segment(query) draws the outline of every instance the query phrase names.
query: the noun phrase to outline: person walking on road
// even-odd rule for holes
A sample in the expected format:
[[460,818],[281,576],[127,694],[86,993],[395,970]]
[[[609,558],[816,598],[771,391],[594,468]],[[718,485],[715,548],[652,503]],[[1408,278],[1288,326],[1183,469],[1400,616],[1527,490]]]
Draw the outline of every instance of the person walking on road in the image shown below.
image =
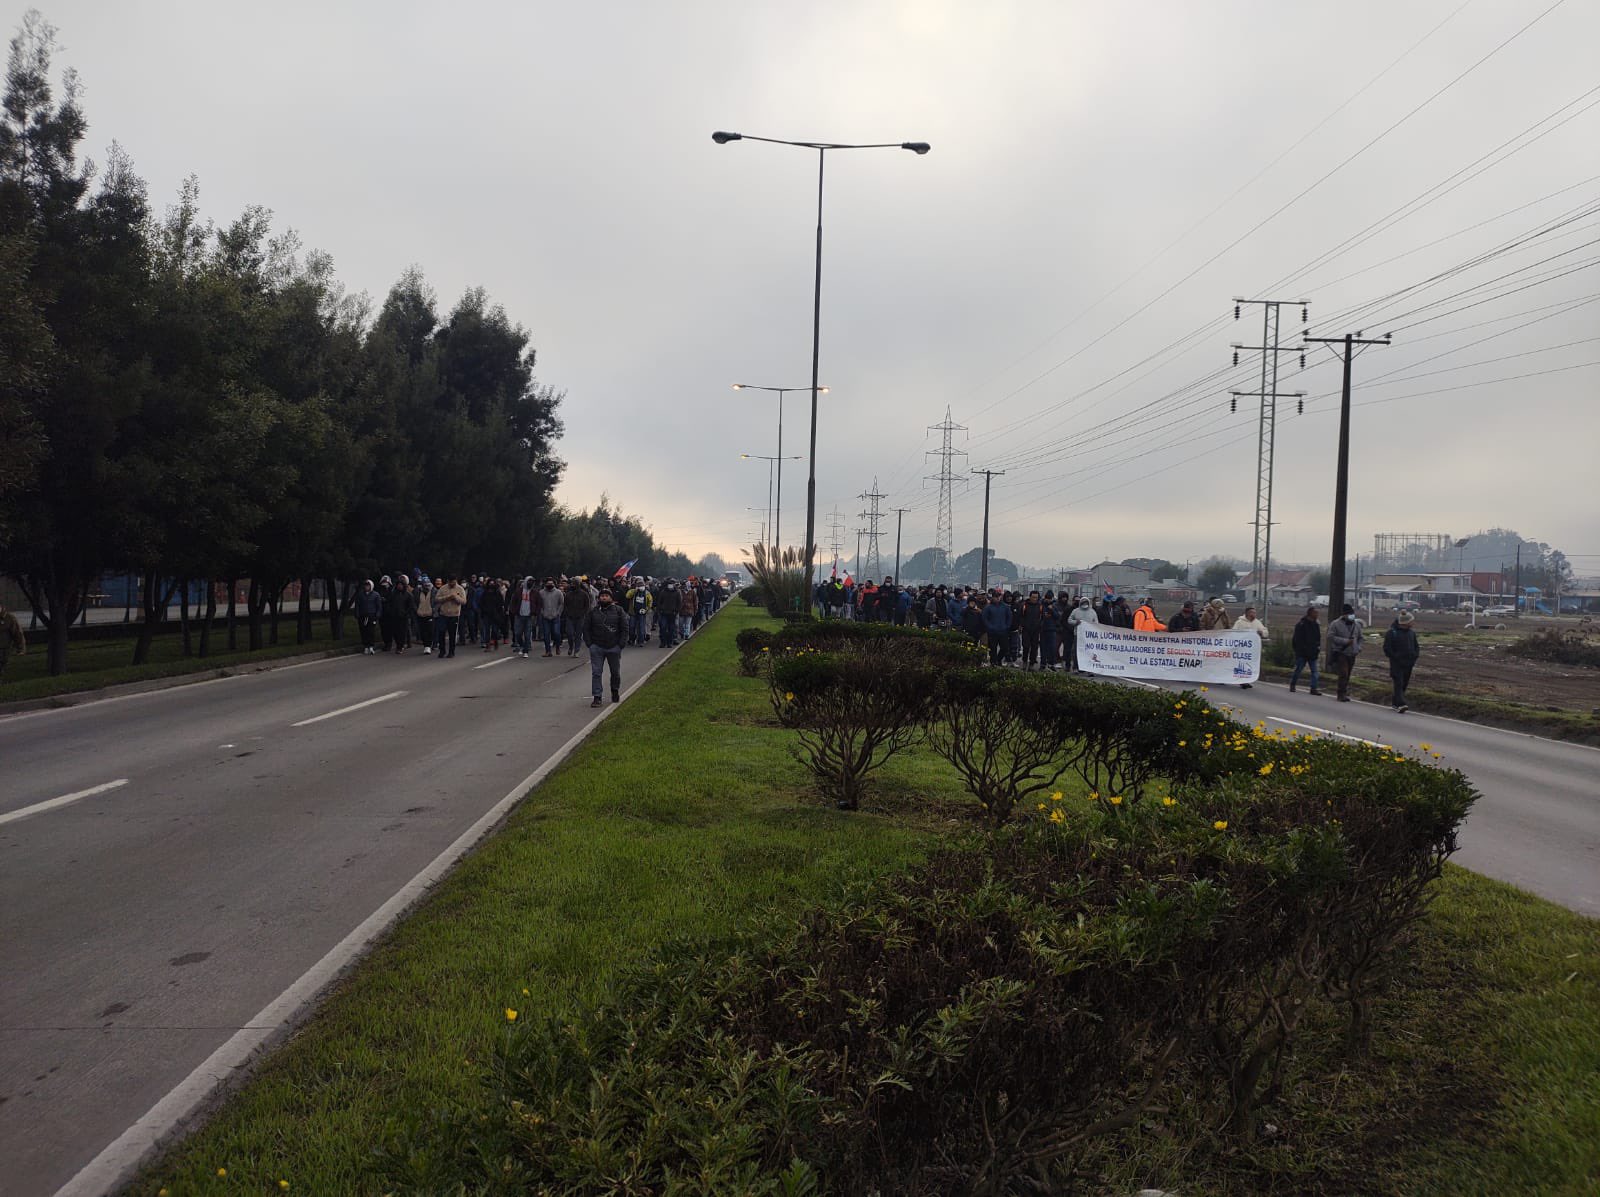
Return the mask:
[[499,579],[486,578],[478,602],[478,613],[481,629],[482,651],[497,650],[505,637],[506,611],[506,591],[502,587]]
[[678,620],[682,605],[682,596],[674,579],[668,578],[656,597],[655,607],[660,638],[659,644],[662,649],[673,647],[677,642]]
[[387,625],[384,632],[385,651],[389,651],[392,643],[394,652],[399,656],[411,645],[411,624],[415,611],[415,602],[410,590],[407,577],[401,574],[386,595],[384,602],[384,614]]
[[452,577],[446,577],[434,596],[436,631],[436,642],[440,656],[454,658],[459,634],[460,615],[467,602],[467,590]]
[[419,575],[415,593],[418,642],[422,644],[424,655],[431,655],[433,651],[433,589],[431,581],[426,575]]
[[602,703],[602,668],[609,668],[611,699],[614,704],[620,702],[620,662],[622,651],[628,640],[629,619],[616,603],[610,589],[602,589],[594,606],[587,611],[581,627],[582,638],[588,646],[591,665],[592,707],[600,707]]
[[1293,628],[1292,645],[1295,661],[1289,687],[1291,692],[1295,692],[1303,669],[1309,665],[1310,677],[1310,695],[1320,695],[1319,658],[1321,649],[1322,635],[1316,606],[1310,606]]
[[699,595],[692,577],[680,592],[680,601],[678,639],[687,640],[694,632],[696,625],[696,618],[699,607]]
[[1362,648],[1362,624],[1356,617],[1354,605],[1346,603],[1340,618],[1331,624],[1328,633],[1328,650],[1330,661],[1337,671],[1337,684],[1336,697],[1339,702],[1351,702],[1348,691],[1353,665]]
[[1390,672],[1393,685],[1392,702],[1393,709],[1399,713],[1407,712],[1406,692],[1414,666],[1420,655],[1420,644],[1413,626],[1414,617],[1410,611],[1402,611],[1386,633],[1383,644],[1384,655],[1389,659]]
[[563,596],[562,628],[569,656],[576,655],[578,647],[583,638],[583,624],[591,608],[594,604],[588,589],[581,579],[575,578],[570,580]]
[[1150,632],[1163,632],[1168,630],[1167,625],[1158,619],[1148,598],[1145,598],[1134,613],[1133,622],[1134,630]]
[[[542,589],[533,590],[533,579],[529,577],[527,583],[532,613],[537,617],[540,635],[544,648],[544,657],[553,657],[559,649],[562,639],[562,620],[565,607],[565,593],[556,586],[555,578],[547,577],[544,581]],[[531,651],[531,629],[527,647]]]
[[[1255,631],[1264,646],[1268,636],[1268,630],[1264,622],[1258,619],[1255,606],[1247,606],[1243,615],[1233,623],[1233,630],[1240,631]],[[1253,684],[1249,682],[1240,683],[1240,688],[1246,689],[1253,688]]]
[[0,599],[0,680],[3,680],[5,670],[11,651],[21,655],[26,652],[26,639],[21,625],[14,613],[7,609],[4,602]]
[[362,589],[356,597],[355,612],[364,655],[374,655],[378,629],[383,613],[383,596],[377,592],[372,581],[368,579],[363,582]]

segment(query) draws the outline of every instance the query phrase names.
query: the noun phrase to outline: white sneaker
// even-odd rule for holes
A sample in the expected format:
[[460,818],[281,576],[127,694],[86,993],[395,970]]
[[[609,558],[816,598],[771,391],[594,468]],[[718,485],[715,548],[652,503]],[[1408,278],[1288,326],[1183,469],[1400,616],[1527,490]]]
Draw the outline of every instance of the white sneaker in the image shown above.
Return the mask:
[[431,655],[432,651],[431,646],[425,646],[423,650],[424,655]]

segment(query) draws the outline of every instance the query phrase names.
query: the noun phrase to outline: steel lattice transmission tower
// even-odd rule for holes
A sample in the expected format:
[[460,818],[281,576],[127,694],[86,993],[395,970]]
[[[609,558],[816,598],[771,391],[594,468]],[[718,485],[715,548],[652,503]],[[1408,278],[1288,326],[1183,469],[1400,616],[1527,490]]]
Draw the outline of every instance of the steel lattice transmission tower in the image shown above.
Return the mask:
[[966,427],[952,423],[949,407],[943,422],[928,428],[942,432],[942,444],[940,450],[927,452],[924,456],[938,456],[940,463],[939,473],[927,477],[940,485],[935,541],[935,559],[931,573],[933,582],[950,581],[952,576],[953,548],[952,492],[955,482],[966,482],[966,474],[956,474],[952,467],[952,459],[956,456],[966,456],[966,452],[953,449],[953,434],[957,431],[966,432]]
[[843,536],[843,518],[837,507],[829,515],[829,526],[830,532],[828,546],[830,550],[833,569],[836,573],[839,563],[839,555],[844,545]]
[[879,544],[881,519],[880,502],[887,496],[878,490],[878,477],[874,477],[871,490],[857,496],[868,504],[868,508],[859,513],[859,517],[867,521],[864,533],[866,540],[866,552],[863,568],[863,577],[877,578],[883,574],[883,570]]
[[[1260,346],[1250,346],[1234,343],[1234,366],[1239,365],[1239,351],[1259,351],[1262,356],[1260,389],[1256,392],[1233,391],[1234,402],[1241,397],[1255,397],[1261,401],[1258,430],[1258,460],[1252,574],[1257,602],[1265,615],[1270,589],[1270,554],[1275,436],[1278,393],[1278,355],[1284,352],[1299,353],[1301,368],[1305,367],[1305,351],[1302,345],[1280,345],[1280,308],[1285,304],[1302,307],[1302,324],[1308,320],[1308,300],[1293,301],[1235,298],[1235,320],[1241,317],[1243,304],[1260,304],[1263,311],[1263,334]],[[1303,403],[1304,391],[1290,396]]]

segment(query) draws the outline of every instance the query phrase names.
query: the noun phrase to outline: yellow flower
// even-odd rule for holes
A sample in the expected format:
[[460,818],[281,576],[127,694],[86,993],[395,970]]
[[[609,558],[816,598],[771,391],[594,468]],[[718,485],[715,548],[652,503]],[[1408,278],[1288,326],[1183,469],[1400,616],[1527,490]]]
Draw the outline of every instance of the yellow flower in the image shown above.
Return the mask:
[[1163,806],[1170,807],[1177,805],[1177,800],[1169,796],[1167,796],[1162,799]]
[[288,1190],[290,1186],[289,1182],[285,1179],[280,1179],[278,1182],[278,1186],[280,1190]]
[[1121,805],[1123,800],[1121,796],[1111,796],[1108,800],[1111,805],[1116,806]]
[[1064,823],[1064,816],[1061,809],[1057,808],[1052,810],[1049,818],[1052,823],[1059,824]]
[[1091,801],[1099,799],[1100,795],[1098,791],[1091,791],[1087,798]]
[[169,1190],[164,1187],[158,1190],[157,1197],[169,1197]]
[[760,650],[764,653],[766,653],[770,651],[769,647],[764,647]]
[[1264,777],[1270,775],[1273,771],[1274,765],[1271,761],[1261,766],[1258,771],[1259,775]]
[[1426,742],[1423,742],[1419,744],[1420,749],[1425,752],[1432,752],[1432,745]]
[[1046,804],[1041,802],[1042,803],[1037,804],[1037,809],[1040,811],[1044,811],[1046,808]]
[[1053,802],[1059,802],[1063,800],[1063,794],[1061,791],[1057,791],[1051,794],[1050,799]]
[[793,701],[794,697],[794,692],[785,692],[784,697],[785,701]]
[[509,1007],[504,1010],[505,1017],[507,1022],[515,1022],[518,1016],[518,1011]]
[[521,989],[522,996],[530,996],[530,992],[528,988],[525,987]]
[[1185,740],[1181,740],[1177,743],[1179,747],[1186,747],[1187,741]]
[[217,1169],[216,1176],[224,1178],[227,1176],[227,1171],[225,1167],[220,1167]]
[[1221,831],[1225,831],[1228,826],[1228,822],[1225,820],[1218,820],[1213,823],[1214,830]]

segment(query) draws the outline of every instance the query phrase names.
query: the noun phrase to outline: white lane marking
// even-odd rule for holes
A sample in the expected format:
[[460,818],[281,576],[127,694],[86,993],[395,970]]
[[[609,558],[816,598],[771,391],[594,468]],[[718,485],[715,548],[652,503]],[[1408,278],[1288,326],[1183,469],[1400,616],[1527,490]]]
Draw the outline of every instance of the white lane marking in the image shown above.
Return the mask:
[[404,696],[410,692],[402,690],[393,692],[313,717],[293,723],[290,727],[300,727],[316,723],[383,702]]
[[[120,1188],[155,1149],[165,1143],[219,1088],[240,1078],[240,1070],[258,1051],[281,1040],[317,998],[380,935],[389,929],[474,846],[500,823],[520,800],[568,757],[597,726],[620,707],[608,704],[418,874],[334,947],[326,955],[224,1043],[148,1111],[60,1188],[54,1197],[101,1197]],[[652,663],[625,692],[630,696],[686,642],[681,642]]]
[[489,668],[506,662],[515,658],[508,655],[471,667],[475,670],[479,670]]
[[1272,715],[1268,715],[1264,717],[1272,721],[1317,732],[1387,750],[1393,751],[1392,746],[1351,734],[1346,733]]
[[83,799],[113,790],[128,784],[129,779],[125,778],[105,783],[80,791],[65,795],[0,815],[0,825],[19,820],[73,803]]

